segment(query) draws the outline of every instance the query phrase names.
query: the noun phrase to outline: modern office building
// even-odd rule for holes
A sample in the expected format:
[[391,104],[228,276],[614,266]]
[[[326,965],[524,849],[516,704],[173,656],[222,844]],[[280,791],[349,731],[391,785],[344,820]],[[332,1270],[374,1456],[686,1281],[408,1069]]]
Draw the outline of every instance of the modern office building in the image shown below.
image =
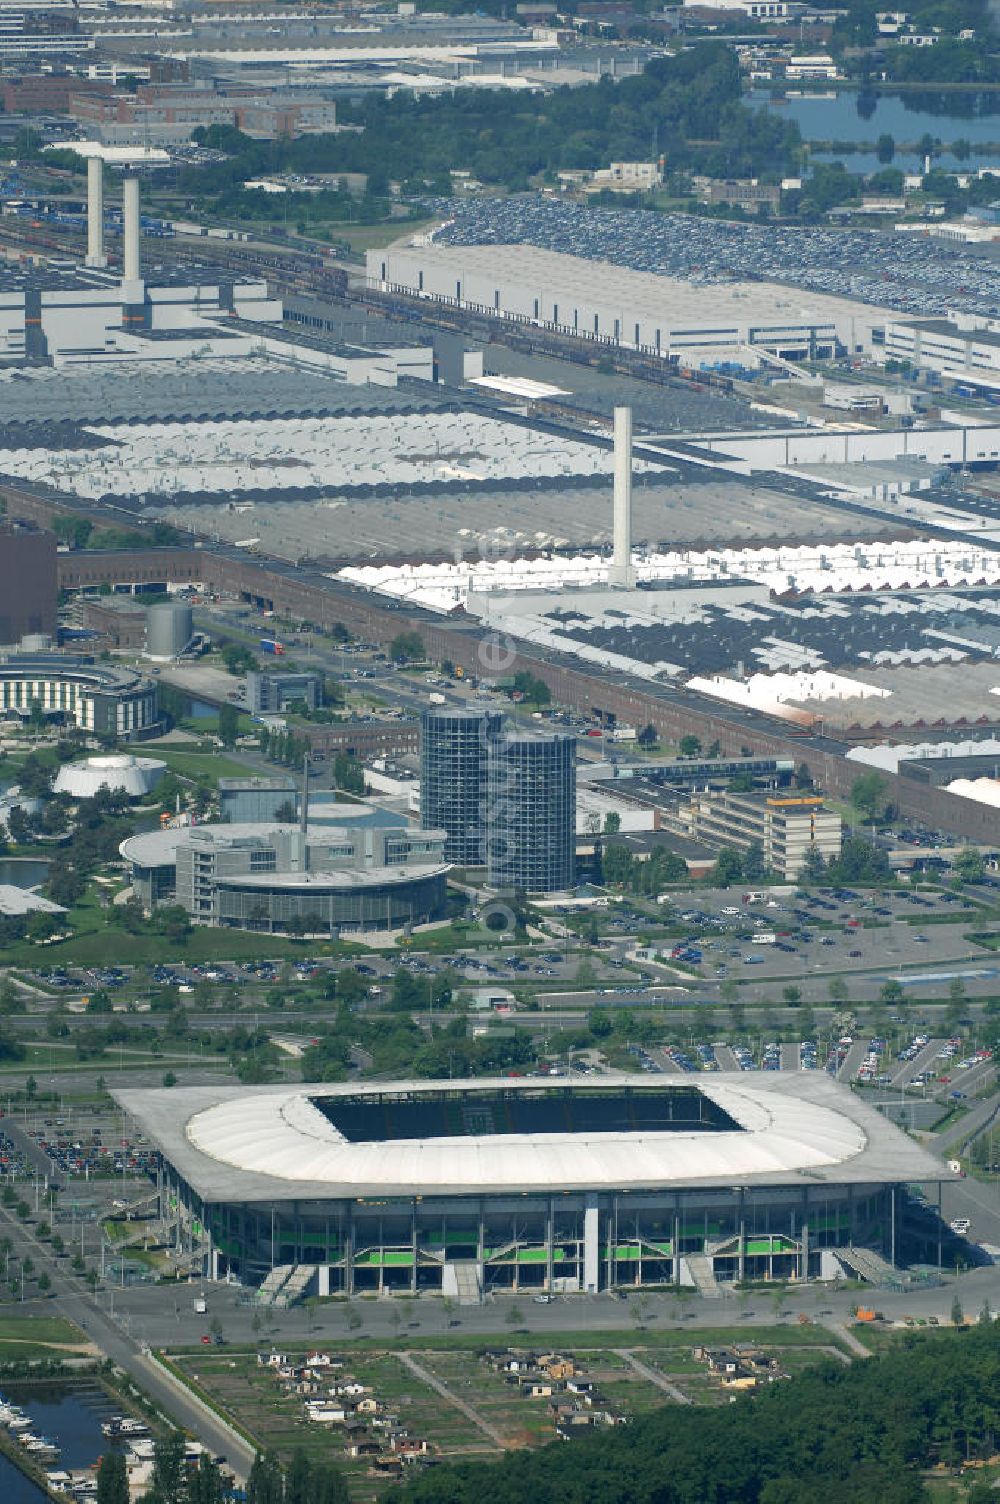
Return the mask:
[[421,735],[421,822],[427,828],[443,829],[447,834],[444,852],[446,859],[464,866],[482,866],[486,860],[486,832],[484,810],[487,788],[487,762],[489,745],[501,731],[501,717],[498,713],[470,708],[454,707],[423,712]]
[[0,718],[27,720],[36,705],[47,719],[122,740],[135,740],[154,735],[159,731],[158,693],[156,683],[129,669],[96,663],[90,657],[47,654],[12,654],[0,658]]
[[323,703],[322,677],[315,673],[265,673],[258,671],[249,671],[245,677],[246,702],[248,711],[253,715],[270,714],[282,714],[290,705],[303,701],[309,711],[319,708]]
[[39,634],[54,637],[56,632],[57,585],[56,536],[23,523],[5,521],[0,524],[0,644],[15,645],[25,636]]
[[575,880],[576,741],[571,734],[540,735],[506,731],[489,742],[486,816],[488,881],[492,887],[538,893],[557,891],[571,887]]
[[717,849],[726,847],[742,851],[753,845],[760,846],[765,865],[785,879],[793,880],[799,876],[810,852],[814,850],[826,859],[839,857],[841,851],[842,823],[839,815],[825,807],[822,797],[805,794],[774,795],[740,794],[727,791],[695,792],[678,813],[686,834]]
[[332,933],[395,928],[436,919],[444,915],[447,865],[443,857],[444,831],[412,831],[403,822],[394,827],[351,823],[347,814],[342,824],[301,827],[289,823],[213,824],[140,833],[126,839],[120,846],[138,896],[146,909],[162,902],[177,902],[199,923],[273,933],[299,929]]
[[938,1184],[955,1176],[936,1158],[826,1072],[720,1074],[692,1080],[614,1076],[564,1082],[492,1079],[122,1090],[115,1097],[162,1155],[161,1202],[190,1267],[215,1280],[233,1276],[260,1289],[261,1302],[286,1304],[300,1294],[440,1293],[471,1302],[492,1291],[575,1292],[682,1285],[713,1295],[737,1281],[796,1281],[878,1271],[906,1256],[941,1261],[942,1223],[930,1220],[922,1235],[905,1213],[907,1183]]
[[299,807],[296,781],[290,776],[271,778],[220,778],[218,782],[220,813],[223,822],[233,824],[248,824],[278,821],[284,808],[290,809],[293,820]]

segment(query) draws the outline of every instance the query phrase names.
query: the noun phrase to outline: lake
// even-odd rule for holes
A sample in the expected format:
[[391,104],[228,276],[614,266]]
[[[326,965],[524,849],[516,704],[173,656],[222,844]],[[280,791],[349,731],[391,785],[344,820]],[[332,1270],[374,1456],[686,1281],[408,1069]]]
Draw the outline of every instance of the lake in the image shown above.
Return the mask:
[[48,876],[49,863],[46,859],[24,858],[0,858],[0,884],[7,884],[27,889],[38,886],[45,882]]
[[[926,133],[946,144],[965,138],[974,149],[961,162],[945,152],[935,160],[950,170],[1000,164],[1000,149],[977,151],[975,146],[994,143],[1000,148],[1000,93],[934,95],[929,93],[887,94],[862,96],[855,90],[808,93],[780,99],[767,90],[753,90],[744,97],[749,106],[767,108],[797,123],[805,141],[877,142],[879,135],[890,134],[896,143],[917,143]],[[920,165],[916,154],[897,152],[892,165],[903,167]],[[862,170],[863,156],[844,156],[845,164]],[[882,166],[872,154],[873,167]]]

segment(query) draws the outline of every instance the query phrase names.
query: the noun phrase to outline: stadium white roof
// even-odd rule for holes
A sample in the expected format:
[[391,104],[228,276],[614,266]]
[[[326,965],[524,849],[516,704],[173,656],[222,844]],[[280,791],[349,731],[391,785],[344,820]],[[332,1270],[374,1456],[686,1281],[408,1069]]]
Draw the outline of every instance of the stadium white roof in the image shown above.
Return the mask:
[[877,1183],[950,1179],[942,1164],[825,1073],[778,1073],[749,1082],[740,1074],[720,1074],[682,1087],[622,1075],[559,1087],[577,1094],[617,1087],[641,1091],[697,1091],[724,1110],[739,1126],[738,1131],[614,1132],[587,1131],[348,1142],[315,1103],[340,1096],[458,1093],[465,1099],[484,1091],[553,1092],[552,1081],[486,1079],[333,1085],[116,1091],[115,1098],[205,1202],[224,1202],[340,1198],[377,1195],[505,1194],[583,1190],[676,1189],[717,1185]]

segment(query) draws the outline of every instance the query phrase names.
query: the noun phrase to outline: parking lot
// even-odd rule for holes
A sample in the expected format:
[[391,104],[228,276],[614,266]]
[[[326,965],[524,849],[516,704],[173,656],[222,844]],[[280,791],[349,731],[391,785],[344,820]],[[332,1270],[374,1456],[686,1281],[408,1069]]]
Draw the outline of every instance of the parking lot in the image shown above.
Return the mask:
[[450,221],[436,236],[438,243],[457,246],[483,244],[527,244],[642,271],[688,278],[697,283],[722,283],[745,278],[750,267],[754,277],[876,304],[920,316],[943,315],[950,308],[995,315],[999,300],[994,263],[950,244],[918,236],[869,231],[722,222],[702,217],[634,210],[598,209],[518,197],[435,201],[432,210]]
[[677,923],[690,926],[690,933],[670,947],[676,957],[712,983],[740,983],[741,995],[748,986],[780,981],[800,985],[825,977],[874,974],[875,988],[894,977],[907,981],[906,971],[919,966],[936,979],[936,996],[947,993],[953,963],[973,961],[973,967],[954,967],[955,975],[966,969],[984,983],[1000,973],[990,965],[990,953],[965,937],[975,927],[979,911],[970,900],[954,893],[934,891],[867,894],[848,889],[818,891],[797,896],[797,890],[762,890],[761,900],[749,903],[735,890],[698,894],[696,908],[662,905]]

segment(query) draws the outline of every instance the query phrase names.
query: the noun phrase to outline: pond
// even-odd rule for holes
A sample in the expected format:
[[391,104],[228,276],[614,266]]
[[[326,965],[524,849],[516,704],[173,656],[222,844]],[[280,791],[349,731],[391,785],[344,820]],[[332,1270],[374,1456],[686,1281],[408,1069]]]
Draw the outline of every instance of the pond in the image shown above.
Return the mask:
[[31,858],[0,858],[0,884],[7,884],[26,889],[38,886],[46,881],[50,864],[47,859]]

